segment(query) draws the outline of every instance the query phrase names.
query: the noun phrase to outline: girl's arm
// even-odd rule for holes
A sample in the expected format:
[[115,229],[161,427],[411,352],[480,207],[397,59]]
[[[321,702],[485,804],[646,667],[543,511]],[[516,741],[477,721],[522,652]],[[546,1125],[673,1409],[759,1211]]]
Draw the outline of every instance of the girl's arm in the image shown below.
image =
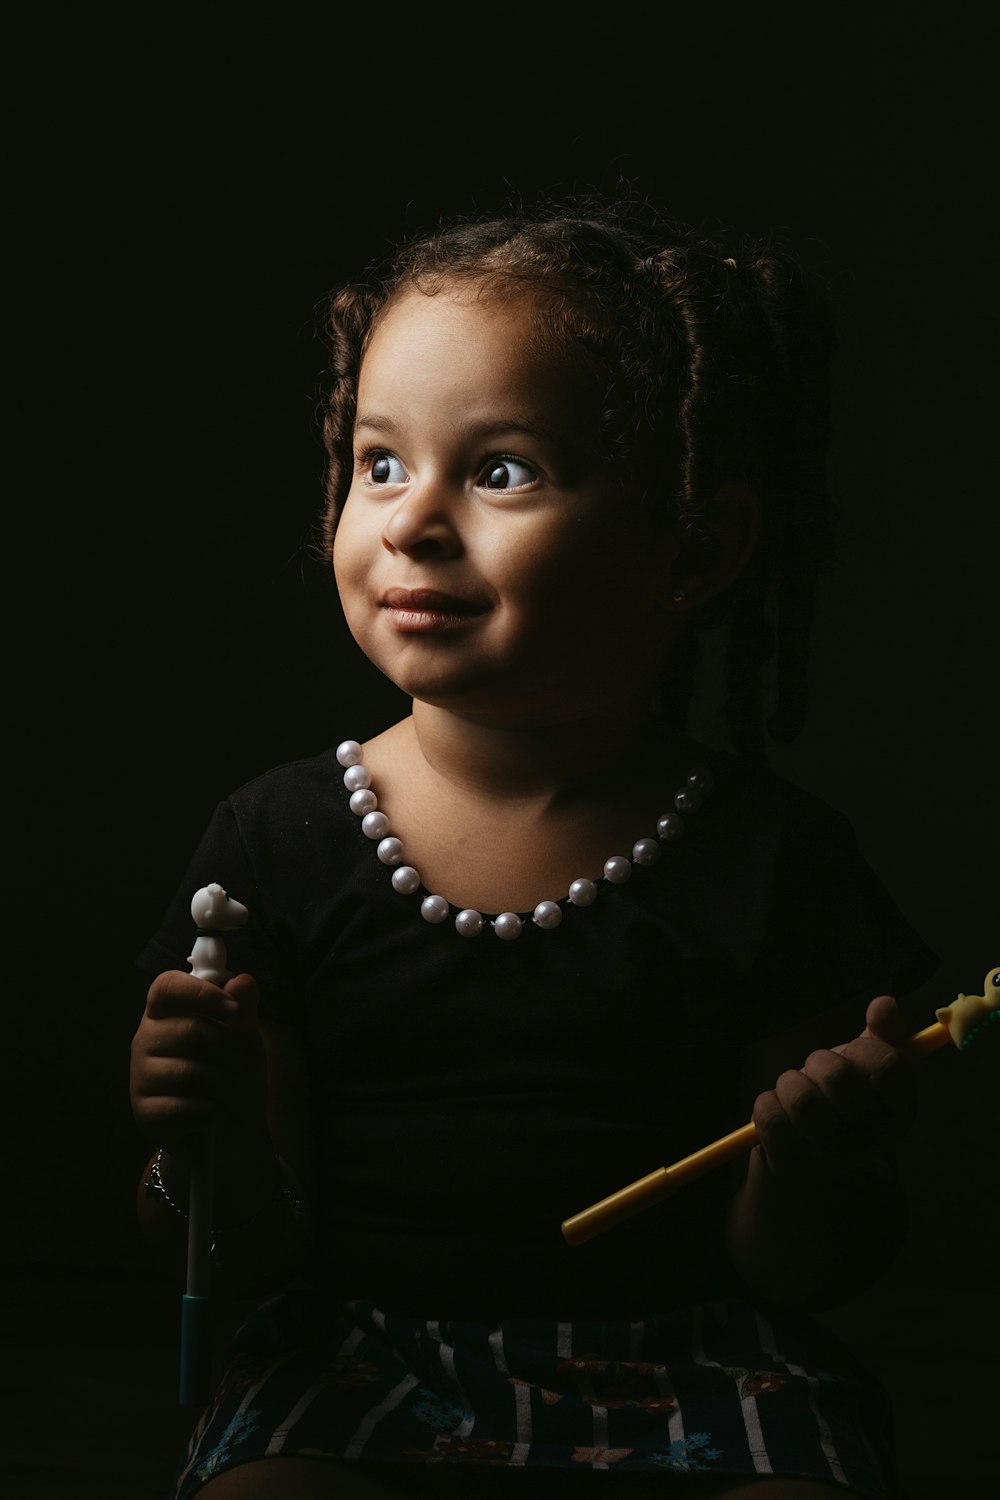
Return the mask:
[[906,1230],[906,1205],[893,1164],[892,1143],[912,1121],[916,1103],[909,1065],[897,1048],[907,1035],[892,997],[880,996],[868,1005],[864,1034],[843,1047],[811,1051],[803,1066],[782,1072],[774,1087],[758,1094],[752,1111],[760,1142],[751,1153],[746,1172],[734,1196],[728,1224],[728,1248],[737,1271],[757,1293],[789,1305],[816,1310],[833,1307],[862,1292],[884,1272],[900,1248]]
[[300,1044],[291,1028],[258,1021],[256,986],[243,974],[222,989],[174,971],[154,981],[132,1047],[131,1086],[133,1110],[141,1131],[157,1146],[140,1179],[136,1203],[140,1224],[155,1264],[182,1277],[187,1250],[186,1207],[190,1165],[209,1124],[214,1138],[214,1272],[217,1282],[234,1296],[257,1296],[299,1271],[312,1249],[311,1201],[313,1184],[307,1125],[307,1078]]

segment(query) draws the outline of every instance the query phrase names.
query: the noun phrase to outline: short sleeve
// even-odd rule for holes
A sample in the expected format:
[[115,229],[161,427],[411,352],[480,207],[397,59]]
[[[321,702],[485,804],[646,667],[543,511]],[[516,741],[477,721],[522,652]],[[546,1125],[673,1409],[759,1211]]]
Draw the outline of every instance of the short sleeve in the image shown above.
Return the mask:
[[190,908],[192,897],[201,888],[215,881],[248,909],[249,919],[245,927],[226,936],[227,966],[234,972],[250,972],[257,982],[261,997],[261,1015],[272,1020],[292,1020],[298,989],[293,966],[270,931],[253,864],[240,833],[237,817],[231,801],[220,802],[156,931],[135,959],[138,967],[152,976],[176,968],[190,973],[188,958],[197,932]]
[[759,988],[765,999],[766,1029],[773,1032],[844,1001],[885,992],[900,997],[932,977],[940,962],[905,918],[890,893],[862,854],[848,819],[831,808],[815,802],[800,811],[778,851]]

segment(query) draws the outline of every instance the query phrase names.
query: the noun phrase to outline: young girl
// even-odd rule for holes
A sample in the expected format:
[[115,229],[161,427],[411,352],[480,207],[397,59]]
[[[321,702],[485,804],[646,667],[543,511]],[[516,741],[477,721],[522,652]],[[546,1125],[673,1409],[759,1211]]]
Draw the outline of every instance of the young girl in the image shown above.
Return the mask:
[[[764,765],[769,663],[776,656],[775,737],[793,737],[804,718],[805,643],[814,581],[829,548],[825,481],[831,336],[825,305],[790,258],[764,243],[719,244],[673,222],[592,207],[456,225],[404,248],[381,274],[332,298],[332,380],[324,421],[330,469],[324,535],[349,627],[365,655],[412,699],[412,714],[359,746],[346,708],[340,746],[260,775],[220,804],[141,967],[154,976],[133,1046],[131,1086],[136,1122],[156,1149],[138,1194],[141,1221],[165,1261],[182,1250],[188,1162],[200,1128],[215,1130],[217,1285],[265,1299],[244,1324],[182,1467],[177,1497],[468,1495],[886,1496],[893,1493],[884,1404],[872,1381],[808,1314],[856,1295],[882,1273],[900,1242],[902,1215],[891,1144],[912,1113],[896,997],[930,975],[935,963],[861,858],[844,819]],[[561,1221],[621,1186],[742,1124],[752,1112],[761,1141],[748,1158],[582,1246],[564,1241]],[[214,880],[250,910],[228,947],[234,978],[221,989],[190,974],[192,894]],[[726,702],[732,750],[692,743],[686,732],[700,629],[728,621]]]

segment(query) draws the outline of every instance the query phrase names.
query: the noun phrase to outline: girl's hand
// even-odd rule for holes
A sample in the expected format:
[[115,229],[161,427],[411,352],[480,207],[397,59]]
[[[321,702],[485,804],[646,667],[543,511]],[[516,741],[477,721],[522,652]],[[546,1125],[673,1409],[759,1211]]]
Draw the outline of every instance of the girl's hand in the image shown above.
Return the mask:
[[143,1018],[134,1036],[131,1050],[130,1095],[134,1116],[141,1131],[154,1143],[177,1153],[209,1125],[259,1134],[266,1130],[267,1072],[264,1048],[257,1024],[258,990],[252,976],[240,973],[222,988],[176,970],[160,974],[150,986]]
[[772,1176],[822,1178],[850,1170],[885,1150],[911,1124],[917,1105],[910,1067],[898,1048],[908,1037],[893,996],[883,995],[869,1002],[864,1031],[853,1042],[811,1052],[802,1069],[783,1072],[773,1089],[759,1094],[752,1111],[761,1150]]

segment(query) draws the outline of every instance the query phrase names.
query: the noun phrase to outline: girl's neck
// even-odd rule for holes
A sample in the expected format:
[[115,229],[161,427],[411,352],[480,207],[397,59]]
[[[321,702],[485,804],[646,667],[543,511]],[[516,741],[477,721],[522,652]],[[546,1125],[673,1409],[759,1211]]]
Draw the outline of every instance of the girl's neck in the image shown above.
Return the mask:
[[534,802],[556,810],[601,785],[606,789],[608,776],[619,778],[627,766],[629,779],[636,782],[648,774],[658,782],[662,781],[664,749],[675,740],[642,709],[596,713],[569,721],[500,725],[469,718],[414,700],[411,718],[396,728],[409,738],[408,748],[432,773],[481,801]]
[[429,888],[456,906],[483,912],[531,912],[540,900],[559,899],[577,877],[597,879],[609,854],[629,850],[637,838],[651,835],[661,814],[671,809],[668,798],[700,758],[683,736],[669,734],[646,715],[596,714],[567,722],[516,726],[482,722],[415,701],[412,715],[365,745],[364,762],[392,834],[402,841],[406,858]]

